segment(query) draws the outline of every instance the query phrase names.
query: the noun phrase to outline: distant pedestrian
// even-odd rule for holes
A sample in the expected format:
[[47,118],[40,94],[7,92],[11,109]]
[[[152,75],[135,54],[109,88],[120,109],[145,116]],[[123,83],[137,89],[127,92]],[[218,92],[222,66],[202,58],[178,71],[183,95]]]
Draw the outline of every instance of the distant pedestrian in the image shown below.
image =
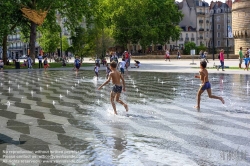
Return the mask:
[[137,67],[135,68],[139,68],[141,65],[141,63],[139,61],[135,60],[134,59],[135,63],[134,65]]
[[109,74],[111,71],[111,70],[108,63],[106,65],[106,79],[108,79]]
[[94,71],[96,75],[97,79],[98,79],[99,66],[99,64],[97,62],[94,68]]
[[181,55],[179,49],[177,52],[177,59],[181,59]]
[[3,60],[0,60],[0,70],[3,71],[4,65],[4,64]]
[[33,61],[28,54],[27,62],[28,62],[27,66],[28,64],[28,69],[32,69],[32,65]]
[[43,58],[40,53],[38,57],[39,65],[39,69],[42,68],[42,60]]
[[241,68],[243,57],[242,47],[240,47],[239,54],[239,67],[241,70],[242,66]]
[[249,55],[247,54],[245,54],[245,59],[244,57],[245,65],[244,71],[247,70],[248,71],[249,64],[250,58],[249,60]]
[[49,64],[47,58],[47,56],[44,60],[43,64],[44,66],[44,70],[46,73],[48,66],[49,68]]
[[169,60],[170,63],[170,54],[167,48],[166,50],[165,60],[166,62],[168,58]]
[[222,48],[220,52],[218,59],[219,58],[221,65],[217,67],[218,72],[221,66],[223,72],[224,70],[225,72],[224,68],[224,51]]

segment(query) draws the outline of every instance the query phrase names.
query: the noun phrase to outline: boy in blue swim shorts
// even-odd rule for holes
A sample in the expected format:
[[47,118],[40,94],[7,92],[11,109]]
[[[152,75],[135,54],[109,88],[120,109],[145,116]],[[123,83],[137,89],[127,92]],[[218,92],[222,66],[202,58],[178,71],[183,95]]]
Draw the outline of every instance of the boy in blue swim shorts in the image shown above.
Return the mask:
[[212,95],[211,89],[211,85],[208,78],[208,71],[206,69],[207,64],[206,61],[201,61],[200,64],[200,68],[201,70],[199,71],[199,75],[196,75],[195,78],[199,78],[201,80],[202,84],[197,94],[197,106],[194,108],[200,109],[200,101],[201,95],[206,89],[209,97],[210,98],[219,99],[223,104],[225,103],[223,98],[221,97],[217,97],[219,96]]
[[110,82],[112,80],[113,85],[114,83],[112,90],[111,89],[110,99],[112,106],[114,110],[114,113],[117,114],[116,108],[115,101],[123,105],[127,112],[128,112],[128,105],[121,100],[120,97],[122,90],[125,91],[125,82],[123,76],[116,70],[117,66],[117,63],[114,61],[113,60],[110,64],[110,67],[111,71],[109,75],[108,80],[107,80],[97,89],[99,90],[104,86]]

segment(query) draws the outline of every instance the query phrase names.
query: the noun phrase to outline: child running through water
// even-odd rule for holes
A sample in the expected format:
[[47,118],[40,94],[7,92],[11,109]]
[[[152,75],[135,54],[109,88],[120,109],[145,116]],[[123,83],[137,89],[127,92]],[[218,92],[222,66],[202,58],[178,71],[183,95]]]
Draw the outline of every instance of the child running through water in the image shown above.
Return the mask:
[[44,71],[46,72],[48,67],[49,67],[48,61],[46,56],[46,58],[45,58],[43,63],[44,65]]
[[[75,67],[77,74],[81,65],[78,55],[75,60],[74,65],[74,66]],[[73,68],[73,70],[74,70],[74,69]]]
[[216,96],[212,95],[211,88],[211,86],[209,82],[208,75],[208,71],[206,69],[207,63],[205,61],[201,61],[200,64],[200,68],[201,70],[199,71],[199,75],[196,75],[195,78],[199,78],[201,80],[202,84],[197,94],[197,106],[194,108],[200,109],[200,97],[202,93],[203,93],[206,89],[209,96],[209,98],[219,99],[223,104],[225,103],[223,98],[221,97]]
[[97,62],[96,65],[94,68],[95,73],[98,80],[99,65]]
[[[117,116],[116,106],[114,100],[121,104],[125,107],[126,111],[128,111],[128,105],[126,104],[121,100],[120,99],[120,95],[123,88],[123,91],[125,91],[125,82],[121,74],[116,70],[117,66],[117,63],[113,61],[113,62],[110,63],[111,71],[111,72],[107,81],[102,84],[98,89],[99,90],[104,86],[109,83],[112,78],[112,82],[114,85],[111,91],[110,98],[112,106],[114,110],[114,112]],[[122,83],[121,85],[121,81],[122,79]]]

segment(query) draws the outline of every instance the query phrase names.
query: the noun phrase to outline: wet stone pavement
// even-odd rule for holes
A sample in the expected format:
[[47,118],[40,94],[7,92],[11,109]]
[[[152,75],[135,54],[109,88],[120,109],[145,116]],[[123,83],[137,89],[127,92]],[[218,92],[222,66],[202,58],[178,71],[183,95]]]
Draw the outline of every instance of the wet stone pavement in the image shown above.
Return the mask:
[[233,165],[245,166],[250,165],[250,129],[249,84],[250,76],[241,75],[212,74],[210,78],[213,94],[224,97],[226,104],[222,105],[219,100],[209,99],[205,91],[202,96],[200,113],[194,109],[196,102],[196,94],[200,84],[199,80],[194,79],[194,74],[176,73],[129,72],[125,77],[127,87],[126,92],[122,93],[121,97],[129,106],[129,112],[126,113],[124,107],[117,104],[118,116],[114,115],[109,99],[111,84],[98,92],[97,87],[105,81],[105,74],[102,70],[98,81],[94,76],[94,72],[88,71],[82,71],[77,75],[71,71],[50,71],[46,73],[36,70],[28,72],[8,72],[0,73],[0,166],[11,165],[34,166],[66,165],[71,166],[94,165],[133,165],[138,166],[142,165],[207,166],[220,165],[224,166]]

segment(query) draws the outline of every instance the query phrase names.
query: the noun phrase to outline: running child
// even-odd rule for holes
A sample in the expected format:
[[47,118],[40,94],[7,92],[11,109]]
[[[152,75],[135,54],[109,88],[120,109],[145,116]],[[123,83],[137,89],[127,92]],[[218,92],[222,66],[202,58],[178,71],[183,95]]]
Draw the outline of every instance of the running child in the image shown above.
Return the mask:
[[121,74],[125,75],[124,74],[124,70],[126,65],[126,63],[125,59],[122,59],[122,60],[119,64]]
[[49,67],[48,61],[46,56],[46,58],[45,58],[43,63],[44,67],[44,71],[46,72],[48,67]]
[[78,55],[75,60],[74,65],[75,68],[72,70],[76,69],[77,74],[81,65]]
[[201,70],[199,71],[199,75],[196,75],[195,78],[199,78],[201,80],[202,84],[197,94],[197,105],[196,107],[199,111],[200,107],[200,101],[201,95],[206,89],[209,96],[209,98],[219,99],[223,104],[225,103],[222,97],[220,97],[212,95],[211,88],[211,86],[209,82],[208,75],[208,71],[206,69],[207,63],[205,61],[201,61],[200,64],[200,68]]
[[108,63],[106,63],[106,79],[108,79],[109,74],[111,71],[111,70]]
[[96,65],[94,68],[95,73],[98,80],[99,65],[97,62]]
[[[113,62],[110,63],[111,71],[111,72],[107,81],[102,84],[98,89],[99,90],[104,86],[110,82],[111,79],[114,85],[111,91],[110,98],[112,106],[114,110],[114,112],[117,116],[116,106],[114,100],[121,104],[125,107],[126,111],[128,111],[128,105],[126,104],[121,100],[120,99],[120,95],[123,88],[123,91],[125,91],[125,82],[121,74],[116,70],[117,66],[117,63],[113,61]],[[122,84],[121,82],[122,79]]]
[[247,69],[248,72],[249,63],[249,59],[250,61],[249,56],[248,54],[245,54],[245,59],[244,57],[245,65],[244,71]]

